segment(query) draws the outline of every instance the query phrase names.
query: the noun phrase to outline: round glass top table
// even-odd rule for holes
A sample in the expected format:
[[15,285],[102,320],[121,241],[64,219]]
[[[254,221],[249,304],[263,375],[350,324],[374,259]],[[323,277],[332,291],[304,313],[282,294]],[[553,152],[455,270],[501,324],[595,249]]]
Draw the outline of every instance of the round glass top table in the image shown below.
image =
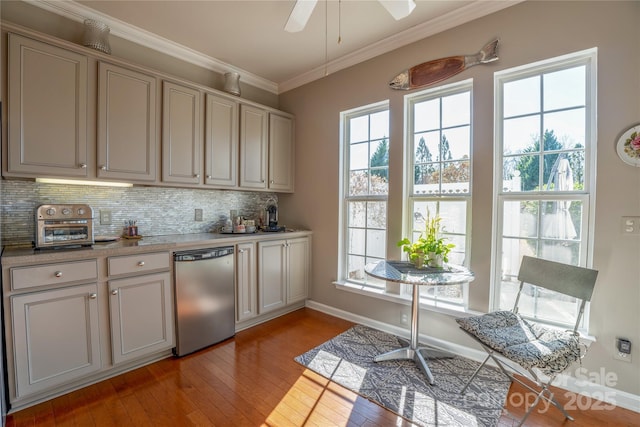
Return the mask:
[[381,261],[365,265],[365,272],[370,276],[389,281],[413,285],[411,312],[411,339],[407,346],[374,357],[375,362],[391,360],[413,360],[425,375],[432,386],[436,383],[426,361],[430,357],[450,357],[453,355],[419,346],[419,333],[418,329],[419,323],[419,291],[421,286],[450,285],[459,284],[474,281],[474,275],[470,270],[462,266],[448,264],[441,268],[425,267],[418,269],[412,263],[401,261]]

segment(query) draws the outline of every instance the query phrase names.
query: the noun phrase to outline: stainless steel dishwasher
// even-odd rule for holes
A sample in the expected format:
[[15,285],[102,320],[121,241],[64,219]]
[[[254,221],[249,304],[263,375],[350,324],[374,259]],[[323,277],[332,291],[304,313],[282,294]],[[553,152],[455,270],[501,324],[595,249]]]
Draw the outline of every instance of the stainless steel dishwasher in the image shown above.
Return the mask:
[[233,246],[174,252],[174,259],[176,318],[176,348],[174,352],[177,356],[182,356],[196,351],[234,336],[235,332],[235,297],[234,250]]

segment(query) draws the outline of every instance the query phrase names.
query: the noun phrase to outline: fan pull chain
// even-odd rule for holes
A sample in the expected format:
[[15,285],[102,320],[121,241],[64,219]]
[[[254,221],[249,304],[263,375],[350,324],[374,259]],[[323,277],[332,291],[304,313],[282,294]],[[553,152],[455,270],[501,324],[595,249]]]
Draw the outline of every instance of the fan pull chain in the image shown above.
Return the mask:
[[338,5],[339,5],[338,24],[338,39],[337,43],[340,44],[341,44],[342,41],[341,36],[341,4],[342,0],[339,0]]

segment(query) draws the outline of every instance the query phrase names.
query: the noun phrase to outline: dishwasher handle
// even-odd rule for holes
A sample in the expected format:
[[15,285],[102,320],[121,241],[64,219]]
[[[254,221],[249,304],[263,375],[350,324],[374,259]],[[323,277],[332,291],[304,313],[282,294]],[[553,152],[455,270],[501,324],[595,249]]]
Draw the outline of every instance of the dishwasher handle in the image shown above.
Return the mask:
[[234,246],[226,246],[228,247],[206,248],[208,249],[191,250],[176,252],[174,254],[174,262],[188,262],[204,260],[218,258],[226,256],[233,255],[234,251]]

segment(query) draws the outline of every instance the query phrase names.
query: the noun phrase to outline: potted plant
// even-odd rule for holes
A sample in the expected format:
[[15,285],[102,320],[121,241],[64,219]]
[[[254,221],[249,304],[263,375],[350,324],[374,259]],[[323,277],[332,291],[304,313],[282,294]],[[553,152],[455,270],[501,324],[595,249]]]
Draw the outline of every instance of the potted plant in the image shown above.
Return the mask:
[[416,241],[412,243],[408,238],[404,238],[396,244],[404,251],[408,253],[409,261],[413,262],[417,268],[421,268],[426,261],[428,266],[438,268],[442,268],[445,262],[448,262],[448,255],[455,245],[447,242],[448,238],[440,236],[443,230],[441,224],[442,218],[436,215],[432,218],[428,215],[427,217],[425,231],[422,232]]

